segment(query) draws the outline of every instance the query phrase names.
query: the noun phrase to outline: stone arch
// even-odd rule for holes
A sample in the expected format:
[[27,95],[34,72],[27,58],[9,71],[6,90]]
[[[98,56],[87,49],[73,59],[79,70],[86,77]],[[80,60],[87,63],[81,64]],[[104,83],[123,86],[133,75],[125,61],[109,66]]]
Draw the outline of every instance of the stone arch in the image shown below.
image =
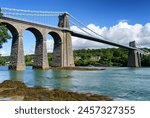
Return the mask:
[[[16,41],[14,40],[19,35],[19,33],[16,27],[6,22],[1,22],[0,25],[3,25],[6,26],[7,29],[10,31],[11,34],[12,42]],[[14,40],[14,41],[13,41]]]
[[27,30],[33,33],[36,39],[36,40],[40,40],[43,39],[43,35],[42,34],[38,29],[31,27],[24,29]]
[[1,24],[6,26],[6,28],[10,31],[12,35],[12,39],[14,39],[14,37],[19,35],[19,32],[16,27],[6,22],[1,22]]
[[23,47],[22,40],[22,36],[21,32],[22,34],[21,30],[18,29],[18,28],[11,24],[6,22],[1,22],[1,24],[4,24],[8,29],[11,33],[12,35],[12,40],[11,49],[10,60],[9,69],[16,70],[23,70],[25,69],[24,56]]
[[54,40],[54,42],[59,43],[63,42],[62,41],[62,40],[60,36],[57,32],[51,31],[52,32],[47,33],[52,36]]
[[51,35],[53,37],[54,43],[53,53],[52,60],[52,66],[55,67],[61,67],[62,65],[62,40],[60,36],[57,32],[52,31],[47,34]]
[[45,38],[42,33],[41,31],[36,28],[32,27],[29,27],[24,29],[27,30],[33,33],[36,39],[35,48],[33,60],[33,69],[49,69],[48,62],[46,47],[46,43]]

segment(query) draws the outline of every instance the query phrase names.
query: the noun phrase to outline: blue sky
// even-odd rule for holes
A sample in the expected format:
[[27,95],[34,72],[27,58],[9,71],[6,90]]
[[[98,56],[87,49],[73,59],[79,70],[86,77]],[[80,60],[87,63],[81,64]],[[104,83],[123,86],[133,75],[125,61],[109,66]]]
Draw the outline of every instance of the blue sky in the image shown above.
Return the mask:
[[[66,11],[68,12],[77,18],[81,21],[86,25],[93,24],[95,29],[96,27],[100,28],[98,30],[100,33],[102,29],[103,31],[103,27],[105,27],[109,29],[109,34],[110,32],[110,28],[115,26],[120,28],[120,27],[124,26],[131,30],[130,27],[131,26],[133,27],[132,30],[134,29],[134,31],[140,27],[136,28],[135,24],[140,24],[145,32],[145,27],[147,28],[148,27],[149,29],[149,25],[145,25],[150,22],[150,13],[149,15],[150,7],[150,0],[0,0],[0,7],[6,7],[11,8],[22,9],[50,11]],[[33,38],[32,34],[26,31],[25,34]],[[119,22],[126,23],[128,24],[119,24]],[[6,49],[8,46],[3,45]],[[27,49],[29,47],[25,46],[23,46]],[[149,35],[149,31],[148,29],[148,33]],[[143,40],[145,39],[140,39]]]
[[5,7],[21,9],[41,10],[54,11],[66,11],[70,13],[79,19],[86,24],[93,23],[100,26],[110,26],[115,24],[120,20],[127,20],[132,24],[138,23],[143,24],[149,22],[150,0],[0,0],[0,5],[1,7]]

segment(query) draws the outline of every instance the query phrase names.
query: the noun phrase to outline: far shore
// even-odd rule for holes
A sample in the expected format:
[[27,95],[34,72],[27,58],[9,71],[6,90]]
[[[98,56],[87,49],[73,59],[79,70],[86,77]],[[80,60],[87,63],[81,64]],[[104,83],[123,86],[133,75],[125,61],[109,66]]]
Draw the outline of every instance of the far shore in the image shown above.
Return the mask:
[[48,88],[40,87],[28,87],[23,83],[19,81],[6,80],[2,83],[0,83],[0,100],[17,101],[109,101],[114,100],[111,97],[102,95],[98,95],[89,93],[79,93],[67,91],[61,90],[49,90]]

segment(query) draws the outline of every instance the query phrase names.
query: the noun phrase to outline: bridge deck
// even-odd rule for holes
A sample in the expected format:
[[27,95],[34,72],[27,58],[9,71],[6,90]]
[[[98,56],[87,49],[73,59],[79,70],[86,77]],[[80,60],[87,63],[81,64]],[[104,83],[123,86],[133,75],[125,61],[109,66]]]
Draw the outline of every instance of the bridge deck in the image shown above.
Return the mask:
[[6,17],[2,17],[2,19],[12,21],[21,23],[31,25],[37,26],[45,28],[52,29],[60,31],[62,30],[62,29],[58,27],[43,25],[45,24],[34,23],[30,21],[23,20],[17,19]]
[[71,35],[76,37],[83,38],[89,40],[98,42],[110,45],[118,47],[123,48],[130,50],[133,50],[138,49],[133,47],[127,46],[113,42],[106,40],[104,40],[100,38],[87,35],[83,34],[73,31],[72,31],[68,29],[63,29],[63,31],[67,31],[71,33]]

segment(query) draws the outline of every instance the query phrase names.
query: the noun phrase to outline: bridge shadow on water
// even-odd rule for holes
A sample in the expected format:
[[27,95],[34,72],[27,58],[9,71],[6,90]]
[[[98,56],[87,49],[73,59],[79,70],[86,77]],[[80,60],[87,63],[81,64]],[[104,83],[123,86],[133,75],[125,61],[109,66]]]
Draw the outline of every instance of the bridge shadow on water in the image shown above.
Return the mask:
[[9,71],[9,76],[10,80],[19,81],[23,81],[24,77],[24,71]]
[[52,89],[65,89],[65,90],[69,88],[70,88],[71,85],[72,71],[60,70],[32,70],[29,68],[28,68],[24,71],[8,71],[8,75],[10,80],[19,81],[20,81],[24,82],[27,86],[32,87],[39,86],[46,87]]

